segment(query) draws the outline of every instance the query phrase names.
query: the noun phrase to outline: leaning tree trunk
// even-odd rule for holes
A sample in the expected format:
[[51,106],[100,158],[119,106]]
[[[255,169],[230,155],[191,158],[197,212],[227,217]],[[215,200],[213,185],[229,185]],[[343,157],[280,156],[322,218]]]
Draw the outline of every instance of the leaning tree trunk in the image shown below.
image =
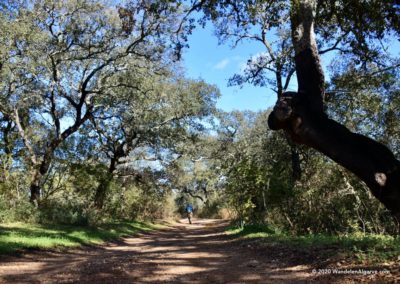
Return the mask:
[[323,153],[352,172],[365,182],[375,197],[389,209],[396,219],[400,221],[400,163],[387,147],[365,136],[351,132],[344,126],[328,118],[324,111],[323,99],[324,95],[324,78],[314,34],[314,16],[317,0],[292,0],[291,22],[292,26],[292,39],[295,50],[295,60],[298,83],[298,92],[287,92],[278,100],[268,119],[269,127],[274,130],[283,129],[296,143],[310,146]]

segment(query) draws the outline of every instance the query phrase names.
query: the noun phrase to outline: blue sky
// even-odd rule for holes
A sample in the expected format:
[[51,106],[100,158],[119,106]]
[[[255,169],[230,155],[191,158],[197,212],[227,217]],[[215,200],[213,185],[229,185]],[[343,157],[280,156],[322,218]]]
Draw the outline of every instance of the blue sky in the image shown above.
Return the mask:
[[183,58],[187,76],[194,79],[202,78],[208,83],[217,85],[221,91],[222,96],[216,106],[226,111],[237,110],[252,110],[254,111],[263,110],[273,105],[276,100],[276,96],[274,92],[266,87],[257,87],[247,84],[241,88],[237,87],[227,87],[228,79],[234,74],[239,72],[242,65],[253,55],[264,51],[261,45],[251,42],[246,42],[233,49],[228,44],[218,45],[218,38],[214,36],[212,26],[208,24],[204,29],[198,27],[189,38],[189,42],[190,48],[185,51]]
[[[257,87],[247,84],[241,88],[237,87],[228,87],[227,84],[230,77],[236,73],[240,73],[241,68],[252,55],[265,51],[262,45],[253,41],[242,42],[232,50],[228,42],[222,45],[218,45],[218,39],[214,34],[212,25],[208,23],[204,29],[199,27],[194,30],[192,35],[189,36],[189,48],[185,50],[183,57],[187,76],[195,79],[202,78],[208,83],[218,85],[222,95],[217,104],[218,107],[225,111],[240,110],[251,110],[256,111],[263,110],[275,104],[276,99],[276,95],[269,87]],[[326,54],[322,58],[322,63],[326,78],[329,78],[329,73],[326,67],[337,54],[331,52]],[[399,41],[393,37],[390,43],[388,52],[398,57],[400,47]],[[289,86],[289,90],[296,90],[296,78],[293,77]]]

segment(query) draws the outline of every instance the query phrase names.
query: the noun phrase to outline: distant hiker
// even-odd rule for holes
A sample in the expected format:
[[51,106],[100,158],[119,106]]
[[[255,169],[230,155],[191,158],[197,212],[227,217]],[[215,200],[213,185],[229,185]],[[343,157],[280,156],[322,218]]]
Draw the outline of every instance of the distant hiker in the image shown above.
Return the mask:
[[191,204],[187,204],[186,208],[185,209],[186,214],[187,212],[187,217],[189,221],[190,224],[192,224],[193,208]]

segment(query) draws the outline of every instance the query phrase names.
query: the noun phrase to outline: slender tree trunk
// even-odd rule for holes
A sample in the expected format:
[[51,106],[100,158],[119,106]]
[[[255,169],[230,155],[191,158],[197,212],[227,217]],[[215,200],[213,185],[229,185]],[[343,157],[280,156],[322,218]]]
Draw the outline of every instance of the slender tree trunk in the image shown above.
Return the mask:
[[[117,168],[120,159],[129,155],[130,151],[138,145],[140,137],[140,134],[136,133],[131,133],[131,135],[127,136],[125,140],[117,145],[113,150],[113,156],[110,160],[108,171],[105,177],[101,179],[99,186],[97,187],[94,199],[94,206],[98,209],[102,209],[109,189],[114,177],[114,173]],[[101,129],[97,129],[100,137],[103,133]],[[96,122],[92,118],[92,121],[96,128],[97,128]]]
[[4,153],[8,156],[10,156],[12,153],[13,145],[11,141],[10,142],[10,137],[9,137],[13,128],[13,125],[11,120],[9,117],[5,116],[5,121],[7,121],[7,125],[3,128],[1,129],[3,133],[4,149]]
[[2,167],[2,172],[0,175],[0,181],[7,181],[9,178],[10,174],[10,170],[12,166],[13,158],[12,156],[14,145],[12,140],[10,136],[12,134],[13,126],[11,119],[6,115],[3,114],[3,121],[6,122],[6,126],[1,128],[0,129],[2,133],[3,143],[3,150],[5,155],[0,159],[0,163]]
[[290,136],[286,133],[285,137],[290,148],[291,155],[292,175],[292,186],[294,186],[296,182],[300,180],[302,172],[301,167],[300,156],[298,151],[298,147],[292,140]]
[[324,78],[314,34],[314,14],[316,6],[316,0],[292,0],[291,22],[292,26],[292,39],[295,50],[295,62],[299,88],[297,93],[291,92],[286,93],[279,99],[268,119],[269,127],[274,130],[284,129],[296,143],[308,145],[323,153],[352,172],[367,184],[373,195],[385,205],[398,220],[400,220],[400,163],[387,147],[367,137],[352,132],[342,125],[328,118],[324,111],[323,97],[324,93]]
[[[288,144],[290,148],[291,153],[292,175],[292,186],[294,186],[296,182],[296,181],[300,180],[302,172],[300,158],[297,145],[293,142],[290,136],[287,132],[285,136],[285,137]],[[283,95],[282,74],[281,72],[282,71],[277,71],[276,75],[277,83],[277,89],[278,101]],[[280,70],[282,69],[280,68],[277,69]]]
[[50,144],[45,153],[40,164],[34,164],[31,174],[30,193],[31,193],[30,198],[30,202],[38,206],[41,198],[41,192],[43,180],[44,176],[48,173],[50,166],[53,160],[55,150],[61,142],[60,140],[53,140]]
[[97,209],[102,209],[104,206],[104,202],[105,200],[111,184],[113,177],[112,173],[107,173],[106,177],[101,180],[99,185],[96,190],[94,201],[94,204]]
[[47,173],[49,169],[51,161],[51,158],[50,160],[46,160],[46,162],[43,161],[40,166],[41,167],[35,166],[34,165],[32,172],[31,172],[30,193],[30,202],[38,206],[41,198],[41,194],[43,179],[44,177]]
[[36,205],[37,206],[40,199],[41,193],[41,183],[42,177],[38,169],[34,169],[31,174],[30,193],[30,202]]
[[94,204],[97,209],[102,209],[104,205],[104,203],[112,181],[113,179],[113,175],[115,171],[116,170],[118,157],[113,157],[115,158],[111,159],[109,167],[107,172],[105,176],[101,179],[96,191],[94,199]]

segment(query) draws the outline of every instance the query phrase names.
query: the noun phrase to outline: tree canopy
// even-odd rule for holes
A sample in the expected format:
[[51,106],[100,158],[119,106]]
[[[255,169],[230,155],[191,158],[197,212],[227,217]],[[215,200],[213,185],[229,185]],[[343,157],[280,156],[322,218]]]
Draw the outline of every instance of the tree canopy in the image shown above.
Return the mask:
[[[66,211],[64,222],[93,222],[112,216],[135,218],[141,216],[156,218],[173,212],[185,202],[194,202],[206,215],[221,215],[224,209],[240,222],[271,223],[286,230],[299,232],[396,231],[397,227],[390,222],[389,212],[398,221],[400,217],[399,106],[399,57],[389,51],[389,46],[400,37],[399,6],[390,1],[253,0],[249,1],[224,0],[160,1],[147,0],[119,2],[62,0],[2,1],[0,9],[0,162],[2,170],[0,178],[0,211],[27,216],[41,214],[37,218],[58,219]],[[249,58],[244,69],[229,79],[229,85],[251,84],[273,90],[277,99],[275,107],[261,112],[241,111],[224,112],[216,107],[219,89],[200,79],[187,78],[181,60],[183,50],[190,47],[189,34],[210,21],[221,44],[229,44],[234,48],[244,40],[260,45],[263,51]],[[332,53],[332,62],[322,65],[320,55]],[[292,84],[298,87],[297,91],[287,91]]]

